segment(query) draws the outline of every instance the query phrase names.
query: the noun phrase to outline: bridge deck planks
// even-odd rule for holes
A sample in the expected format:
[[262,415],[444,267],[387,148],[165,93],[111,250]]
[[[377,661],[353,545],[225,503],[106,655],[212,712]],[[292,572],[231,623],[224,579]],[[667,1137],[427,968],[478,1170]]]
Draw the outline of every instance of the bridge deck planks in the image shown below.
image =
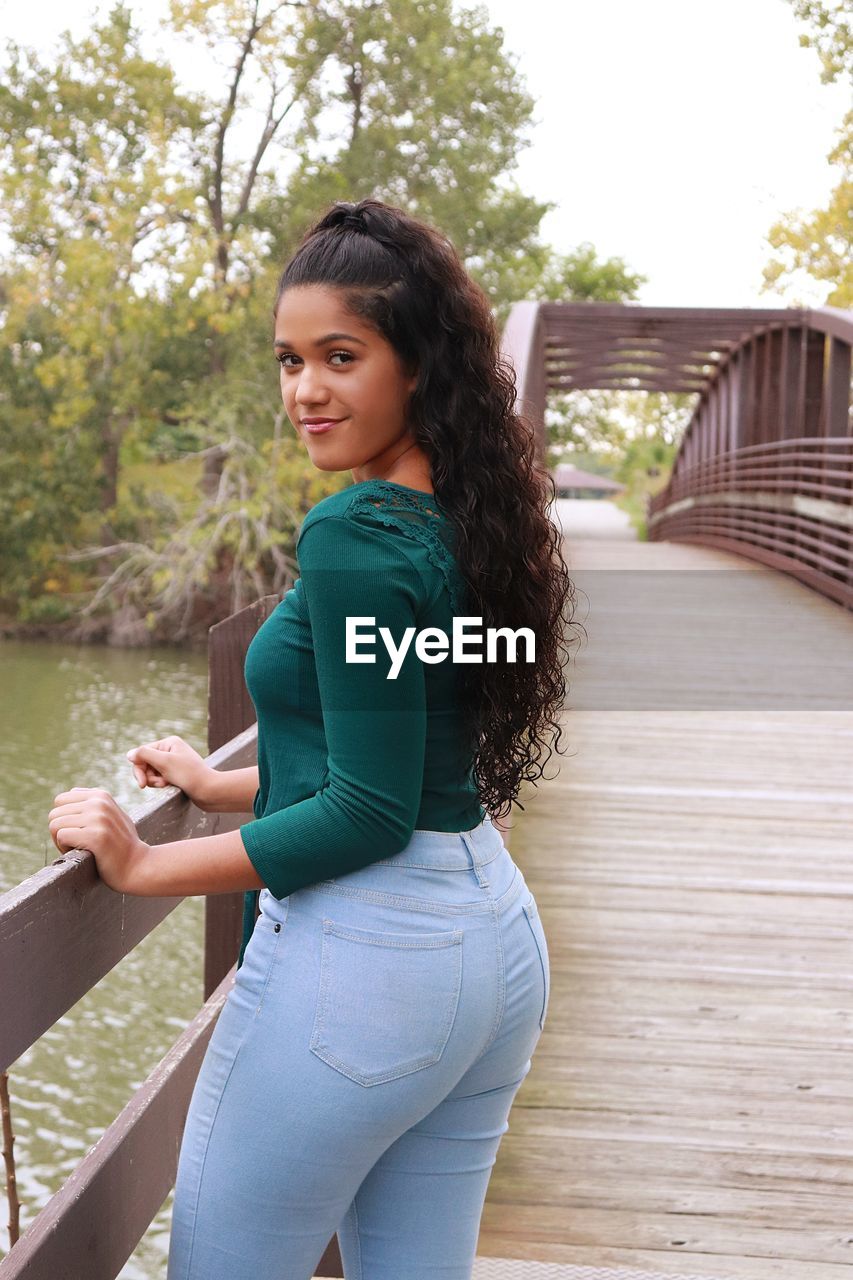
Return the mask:
[[[830,710],[835,670],[827,674],[830,698],[803,705],[705,707],[596,705],[595,691],[624,687],[624,656],[601,641],[597,652],[569,667],[571,708],[564,715],[566,754],[552,757],[546,780],[522,798],[527,810],[514,815],[511,848],[537,898],[550,949],[552,988],[546,1029],[510,1117],[487,1195],[478,1251],[481,1255],[729,1280],[836,1280],[853,1275],[853,774],[853,709]],[[572,571],[679,569],[757,570],[734,556],[694,546],[571,537],[567,529],[566,551]],[[762,606],[795,623],[799,633],[853,653],[853,615],[792,579],[761,569]],[[714,574],[705,574],[707,604],[690,597],[710,663],[720,663]],[[654,621],[636,612],[655,609],[654,592],[633,591],[624,602],[641,629]],[[701,645],[694,668],[699,679],[705,666]],[[667,671],[655,676],[665,693]]]

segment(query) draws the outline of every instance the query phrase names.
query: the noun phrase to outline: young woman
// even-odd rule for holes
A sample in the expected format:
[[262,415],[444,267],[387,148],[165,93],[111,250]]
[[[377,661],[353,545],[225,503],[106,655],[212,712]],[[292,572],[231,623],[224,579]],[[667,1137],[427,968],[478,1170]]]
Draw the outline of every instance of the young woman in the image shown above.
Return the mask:
[[[233,986],[216,1024],[192,1096],[180,1150],[167,1280],[308,1280],[332,1235],[337,1231],[347,1280],[467,1280],[472,1271],[487,1186],[511,1106],[544,1026],[550,986],[548,950],[535,900],[491,819],[511,811],[523,781],[541,777],[540,755],[564,698],[565,629],[572,589],[548,509],[554,485],[535,460],[533,430],[515,413],[514,373],[502,360],[490,305],[444,235],[398,208],[370,199],[332,207],[306,235],[282,275],[274,310],[274,343],[285,409],[313,464],[324,472],[351,472],[355,483],[318,503],[303,520],[296,548],[301,576],[250,643],[244,673],[258,716],[258,768],[214,772],[176,737],[130,751],[140,785],[177,784],[206,810],[255,813],[237,832],[148,848],[104,792],[57,796],[53,834],[92,850],[107,881],[126,892],[168,895],[246,890],[244,932]],[[528,629],[536,641],[510,658],[502,641],[488,662],[485,640],[489,628]],[[468,618],[464,645],[453,652],[454,623]]]

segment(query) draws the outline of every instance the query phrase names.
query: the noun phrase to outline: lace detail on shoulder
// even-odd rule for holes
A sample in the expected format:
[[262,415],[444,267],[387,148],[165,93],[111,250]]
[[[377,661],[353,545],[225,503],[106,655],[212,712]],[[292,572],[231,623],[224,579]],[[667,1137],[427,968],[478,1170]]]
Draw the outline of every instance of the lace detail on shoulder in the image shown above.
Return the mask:
[[[382,495],[378,501],[375,497],[370,499],[371,504],[375,506],[387,503],[394,507],[412,511],[423,512],[440,520],[446,519],[433,495],[395,484],[394,483],[377,478],[364,482],[365,489],[374,492],[378,492]],[[359,503],[368,495],[363,489],[356,499]]]
[[426,549],[430,562],[442,575],[449,594],[453,613],[460,616],[463,612],[462,594],[464,586],[455,559],[446,539],[450,534],[452,527],[431,496],[397,488],[380,480],[374,480],[352,500],[347,514],[362,513],[388,527],[393,528],[421,543]]

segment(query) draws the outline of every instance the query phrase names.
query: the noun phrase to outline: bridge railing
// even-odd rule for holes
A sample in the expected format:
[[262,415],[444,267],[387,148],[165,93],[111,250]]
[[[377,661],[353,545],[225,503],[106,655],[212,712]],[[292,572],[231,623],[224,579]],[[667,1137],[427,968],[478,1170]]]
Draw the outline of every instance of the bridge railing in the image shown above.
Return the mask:
[[[52,1280],[71,1273],[92,1280],[115,1280],[174,1186],[181,1140],[191,1094],[212,1031],[233,982],[241,933],[243,894],[208,895],[205,916],[204,1001],[198,1013],[59,1190],[0,1261],[0,1280]],[[83,850],[63,854],[0,898],[0,1071],[5,1071],[135,947],[184,899],[178,897],[156,898],[117,894],[98,877],[94,855]],[[210,629],[209,644],[208,764],[223,771],[256,763],[257,725],[243,677],[245,652],[251,637],[279,600],[271,594]],[[203,814],[176,788],[166,788],[154,801],[141,807],[135,824],[144,841],[154,844],[215,834],[237,828],[250,814]],[[314,1273],[340,1277],[343,1273],[337,1243],[333,1237]]]
[[853,609],[853,433],[850,420],[851,354],[853,347],[853,314],[826,308],[812,311],[792,311],[789,318],[748,334],[728,352],[703,393],[684,435],[668,486],[649,502],[648,538],[693,542],[730,550],[791,574],[844,605]]

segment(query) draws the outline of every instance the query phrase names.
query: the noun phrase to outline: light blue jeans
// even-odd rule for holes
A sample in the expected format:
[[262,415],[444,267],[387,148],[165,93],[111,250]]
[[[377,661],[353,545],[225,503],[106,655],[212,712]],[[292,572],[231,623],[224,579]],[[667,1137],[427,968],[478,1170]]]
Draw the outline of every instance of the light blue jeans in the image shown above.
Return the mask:
[[535,900],[489,817],[461,834],[417,830],[404,851],[352,873],[301,889],[280,900],[262,889],[259,918],[209,1042],[188,1110],[176,1180],[167,1280],[309,1280],[332,1234],[338,1233],[346,1280],[470,1280],[487,1187],[515,1094],[531,1067],[531,1058],[544,1026],[550,987],[549,952]]

